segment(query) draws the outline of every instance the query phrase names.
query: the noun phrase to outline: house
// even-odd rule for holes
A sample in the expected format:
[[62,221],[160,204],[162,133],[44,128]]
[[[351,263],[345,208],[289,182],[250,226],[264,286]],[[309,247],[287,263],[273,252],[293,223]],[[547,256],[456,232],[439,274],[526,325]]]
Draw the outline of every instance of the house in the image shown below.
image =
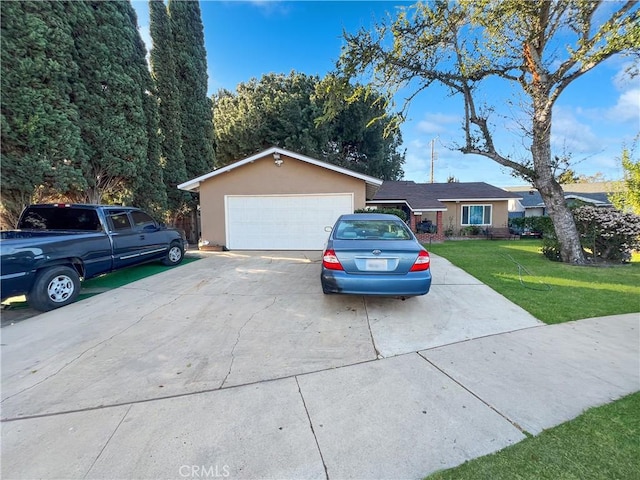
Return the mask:
[[[367,201],[368,208],[399,208],[409,214],[409,223],[420,240],[443,240],[445,235],[456,234],[466,227],[477,226],[483,229],[504,229],[508,227],[508,201],[520,199],[521,195],[503,190],[483,182],[459,183],[417,183],[410,181],[385,181],[376,193],[373,199]],[[431,225],[430,232],[420,233],[420,225]]]
[[328,234],[325,228],[334,224],[339,215],[363,208],[382,184],[382,180],[277,147],[274,147],[178,185],[179,189],[200,193],[200,219],[201,243],[210,247],[223,246],[232,250],[320,250],[324,247]]
[[[609,197],[610,193],[616,191],[615,189],[620,187],[616,186],[615,182],[596,182],[587,184],[568,184],[563,186],[565,199],[569,205],[576,204],[588,204],[598,207],[613,207]],[[546,207],[539,192],[535,189],[531,187],[505,187],[506,190],[516,193],[520,193],[521,198],[513,200],[509,202],[509,214],[510,218],[541,216],[546,215]]]
[[409,214],[409,224],[420,240],[443,240],[447,230],[456,234],[465,227],[470,226],[501,228],[508,227],[508,201],[523,197],[482,182],[468,183],[419,184],[412,181],[385,181],[284,149],[273,147],[259,153],[178,185],[178,189],[200,193],[200,243],[208,248],[224,247],[231,250],[322,250],[328,235],[326,229],[334,224],[339,215],[363,208],[400,208]]

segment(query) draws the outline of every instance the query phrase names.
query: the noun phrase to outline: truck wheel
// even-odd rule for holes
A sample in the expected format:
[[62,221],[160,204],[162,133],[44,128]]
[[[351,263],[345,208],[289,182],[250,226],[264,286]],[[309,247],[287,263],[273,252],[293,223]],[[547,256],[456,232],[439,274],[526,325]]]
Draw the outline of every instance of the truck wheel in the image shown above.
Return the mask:
[[81,286],[79,276],[75,269],[65,266],[55,266],[44,269],[38,273],[36,280],[31,291],[27,296],[27,300],[30,306],[41,311],[47,311],[67,305],[74,302],[77,298],[80,292]]
[[170,266],[178,265],[183,260],[184,256],[184,251],[182,246],[179,243],[175,242],[170,244],[170,246],[164,259],[163,260],[163,264]]

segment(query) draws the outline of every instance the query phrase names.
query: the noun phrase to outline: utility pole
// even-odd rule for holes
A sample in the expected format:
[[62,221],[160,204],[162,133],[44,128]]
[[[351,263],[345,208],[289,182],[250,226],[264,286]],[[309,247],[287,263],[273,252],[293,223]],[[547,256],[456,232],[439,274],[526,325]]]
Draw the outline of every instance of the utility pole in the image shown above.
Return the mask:
[[431,170],[430,183],[434,183],[434,164],[437,156],[435,150],[435,142],[437,138],[437,137],[431,140]]

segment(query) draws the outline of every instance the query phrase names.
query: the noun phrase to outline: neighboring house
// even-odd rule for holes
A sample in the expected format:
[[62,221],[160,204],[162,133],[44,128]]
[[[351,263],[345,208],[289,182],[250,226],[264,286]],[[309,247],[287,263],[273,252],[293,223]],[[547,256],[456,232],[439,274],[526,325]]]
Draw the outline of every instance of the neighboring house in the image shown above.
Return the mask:
[[329,233],[324,228],[334,224],[339,215],[363,208],[382,184],[382,180],[280,148],[274,147],[179,185],[179,189],[200,193],[201,242],[211,247],[223,246],[231,250],[322,250]]
[[418,233],[418,238],[422,240],[430,239],[441,240],[445,238],[445,232],[457,235],[464,227],[477,226],[483,229],[504,229],[508,227],[508,204],[510,200],[520,199],[522,195],[506,191],[483,182],[462,183],[458,182],[446,183],[426,183],[420,184],[410,181],[385,181],[372,199],[367,201],[367,206],[371,208],[400,208],[409,214],[409,223],[414,231],[419,231],[421,225],[431,225],[430,233]]
[[[612,207],[612,203],[609,199],[610,192],[614,191],[615,185],[611,182],[599,182],[601,183],[581,184],[571,184],[563,185],[565,199],[569,205],[576,204],[588,204],[598,207]],[[504,189],[514,192],[520,193],[522,198],[509,201],[509,217],[514,218],[523,217],[542,216],[546,215],[546,207],[539,192],[535,189],[530,187],[507,187]]]

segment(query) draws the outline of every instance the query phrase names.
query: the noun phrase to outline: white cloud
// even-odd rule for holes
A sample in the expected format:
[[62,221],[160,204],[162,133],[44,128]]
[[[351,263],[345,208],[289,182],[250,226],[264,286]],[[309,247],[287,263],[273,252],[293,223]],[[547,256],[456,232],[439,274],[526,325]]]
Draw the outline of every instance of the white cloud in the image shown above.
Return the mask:
[[[451,176],[462,182],[476,182],[481,181],[497,186],[504,186],[522,183],[523,182],[511,176],[509,171],[490,159],[475,155],[466,155],[456,150],[451,149],[442,144],[436,143],[433,165],[434,179],[435,183],[444,183]],[[431,181],[431,143],[418,140],[413,140],[407,144],[407,152],[406,161],[403,167],[405,173],[404,178],[419,183],[427,183]]]
[[583,104],[575,107],[575,113],[596,125],[600,126],[604,120],[618,124],[623,131],[628,127],[637,131],[640,127],[640,76],[633,77],[629,72],[634,68],[637,73],[639,66],[628,62],[615,64],[612,60],[609,62],[617,67],[617,72],[611,78],[611,88],[607,85],[603,85],[601,89],[593,92],[594,97],[601,106],[594,107],[590,106],[589,99],[585,98]]
[[622,64],[619,71],[613,78],[613,84],[618,91],[623,91],[632,88],[632,89],[637,88],[638,84],[638,77],[633,78],[630,72],[638,73],[638,65],[633,62],[627,62]]
[[[625,113],[624,101],[619,101],[620,106],[618,124],[608,120],[605,115],[601,115],[599,119],[587,124],[580,121],[586,118],[588,122],[592,118],[586,115],[578,109],[574,112],[564,108],[555,108],[552,130],[552,143],[553,155],[565,152],[571,155],[572,161],[571,168],[577,172],[588,176],[600,173],[607,179],[615,180],[621,178],[619,160],[623,146],[632,144],[634,138],[638,131],[638,120],[635,128],[625,128],[629,124],[628,117],[624,122],[622,117]],[[635,119],[640,119],[638,112],[636,107]],[[636,100],[639,92],[635,92]]]
[[560,153],[564,150],[570,153],[594,153],[602,150],[602,139],[594,133],[590,125],[580,122],[574,114],[566,108],[556,107],[553,114],[552,131],[551,139],[552,147],[555,151],[554,153]]
[[416,128],[418,132],[435,135],[445,133],[452,130],[452,128],[459,129],[460,117],[456,115],[439,113],[427,113],[421,121],[419,121]]
[[253,0],[248,3],[260,9],[264,15],[268,17],[272,16],[281,15],[288,15],[291,10],[291,6],[286,2],[281,1],[277,0]]
[[620,95],[615,106],[611,108],[606,112],[606,116],[609,120],[617,122],[622,122],[635,120],[636,124],[640,126],[640,88],[636,88],[624,92]]

